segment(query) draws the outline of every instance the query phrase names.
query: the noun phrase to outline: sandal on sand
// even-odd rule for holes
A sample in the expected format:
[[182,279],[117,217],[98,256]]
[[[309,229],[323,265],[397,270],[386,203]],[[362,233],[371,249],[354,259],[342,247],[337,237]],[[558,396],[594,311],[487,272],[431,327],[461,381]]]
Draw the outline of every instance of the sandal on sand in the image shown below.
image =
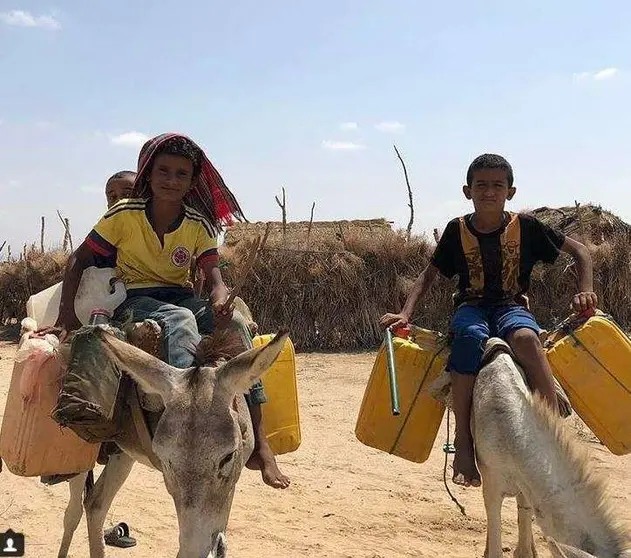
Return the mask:
[[113,527],[104,531],[104,536],[105,544],[116,547],[127,548],[135,546],[137,542],[135,538],[129,536],[129,528],[127,524],[122,521]]

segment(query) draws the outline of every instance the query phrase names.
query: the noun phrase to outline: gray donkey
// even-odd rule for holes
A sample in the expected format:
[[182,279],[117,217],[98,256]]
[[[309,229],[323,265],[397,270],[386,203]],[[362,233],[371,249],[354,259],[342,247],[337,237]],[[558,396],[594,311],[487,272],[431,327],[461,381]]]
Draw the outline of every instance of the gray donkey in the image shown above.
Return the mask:
[[250,416],[243,394],[274,362],[280,353],[288,336],[286,331],[278,333],[269,344],[246,351],[216,367],[204,366],[181,370],[167,364],[139,348],[117,338],[104,328],[97,332],[108,356],[136,382],[140,391],[160,400],[164,409],[157,423],[151,446],[153,455],[147,455],[128,410],[124,418],[124,428],[116,443],[124,451],[110,457],[95,485],[85,484],[89,473],[82,473],[70,479],[70,500],[64,516],[64,531],[58,557],[65,558],[85,505],[91,558],[105,558],[103,527],[107,513],[116,494],[127,478],[135,461],[162,471],[166,487],[174,501],[179,525],[179,550],[176,558],[225,558],[227,554],[225,531],[229,517],[236,483],[246,462],[253,450],[254,440]]

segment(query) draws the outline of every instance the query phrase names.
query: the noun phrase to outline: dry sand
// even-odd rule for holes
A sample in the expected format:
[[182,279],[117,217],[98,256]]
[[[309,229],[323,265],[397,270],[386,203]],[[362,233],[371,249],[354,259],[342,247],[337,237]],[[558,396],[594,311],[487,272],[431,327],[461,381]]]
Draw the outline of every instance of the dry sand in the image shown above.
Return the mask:
[[[298,355],[298,367],[303,443],[297,452],[279,457],[281,468],[292,477],[292,486],[284,492],[276,491],[262,484],[258,473],[245,470],[239,482],[228,529],[230,556],[240,558],[259,558],[263,556],[278,558],[316,557],[320,558],[481,557],[484,549],[485,521],[480,489],[452,489],[466,509],[467,517],[463,517],[447,495],[442,484],[444,425],[429,460],[420,466],[364,446],[354,438],[354,423],[375,354],[336,355]],[[122,521],[128,522],[139,544],[131,549],[106,548],[109,557],[131,557],[175,556],[177,549],[177,524],[173,503],[163,485],[160,474],[136,463],[129,479],[114,501],[106,526]],[[25,533],[27,538],[27,557],[55,557],[61,535],[62,515],[67,499],[67,483],[46,488],[37,478],[19,478],[5,469],[0,475],[0,529],[12,528]],[[593,439],[590,443],[596,466],[606,474],[621,516],[631,528],[631,509],[628,484],[631,479],[631,456],[615,457]],[[0,413],[4,408],[16,346],[5,343],[0,346]],[[514,548],[517,532],[514,500],[506,500],[504,508],[504,546]],[[82,520],[71,549],[71,557],[87,558],[86,529]],[[542,557],[549,558],[537,529],[536,536]]]

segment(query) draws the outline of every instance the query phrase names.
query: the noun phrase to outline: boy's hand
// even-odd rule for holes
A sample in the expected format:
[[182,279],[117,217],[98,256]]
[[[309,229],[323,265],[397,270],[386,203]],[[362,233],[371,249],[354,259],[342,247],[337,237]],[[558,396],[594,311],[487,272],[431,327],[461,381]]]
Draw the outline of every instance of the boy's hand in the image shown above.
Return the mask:
[[595,309],[598,303],[597,296],[594,292],[580,292],[574,296],[571,304],[572,308],[576,313],[580,313],[590,309]]
[[403,313],[397,314],[392,313],[388,313],[381,317],[380,321],[380,325],[384,328],[391,327],[394,329],[402,328],[407,326],[409,322],[409,317]]
[[71,332],[81,327],[81,323],[76,315],[76,314],[73,308],[67,315],[60,315],[57,320],[54,326],[40,328],[34,332],[31,336],[41,338],[48,334],[56,335],[59,339],[60,343],[62,343],[70,336]]
[[212,309],[217,327],[222,328],[227,326],[232,318],[234,308],[234,304],[223,308],[229,297],[229,293],[227,292],[219,292],[211,294],[211,301]]

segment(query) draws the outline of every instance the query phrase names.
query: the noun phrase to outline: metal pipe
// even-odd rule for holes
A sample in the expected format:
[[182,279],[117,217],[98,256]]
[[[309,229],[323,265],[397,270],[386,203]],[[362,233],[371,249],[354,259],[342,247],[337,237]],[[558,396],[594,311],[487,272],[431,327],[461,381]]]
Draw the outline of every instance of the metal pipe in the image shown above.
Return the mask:
[[394,355],[394,352],[391,329],[387,327],[385,334],[385,339],[387,356],[388,372],[390,389],[392,413],[395,416],[400,415],[399,395],[398,388]]

